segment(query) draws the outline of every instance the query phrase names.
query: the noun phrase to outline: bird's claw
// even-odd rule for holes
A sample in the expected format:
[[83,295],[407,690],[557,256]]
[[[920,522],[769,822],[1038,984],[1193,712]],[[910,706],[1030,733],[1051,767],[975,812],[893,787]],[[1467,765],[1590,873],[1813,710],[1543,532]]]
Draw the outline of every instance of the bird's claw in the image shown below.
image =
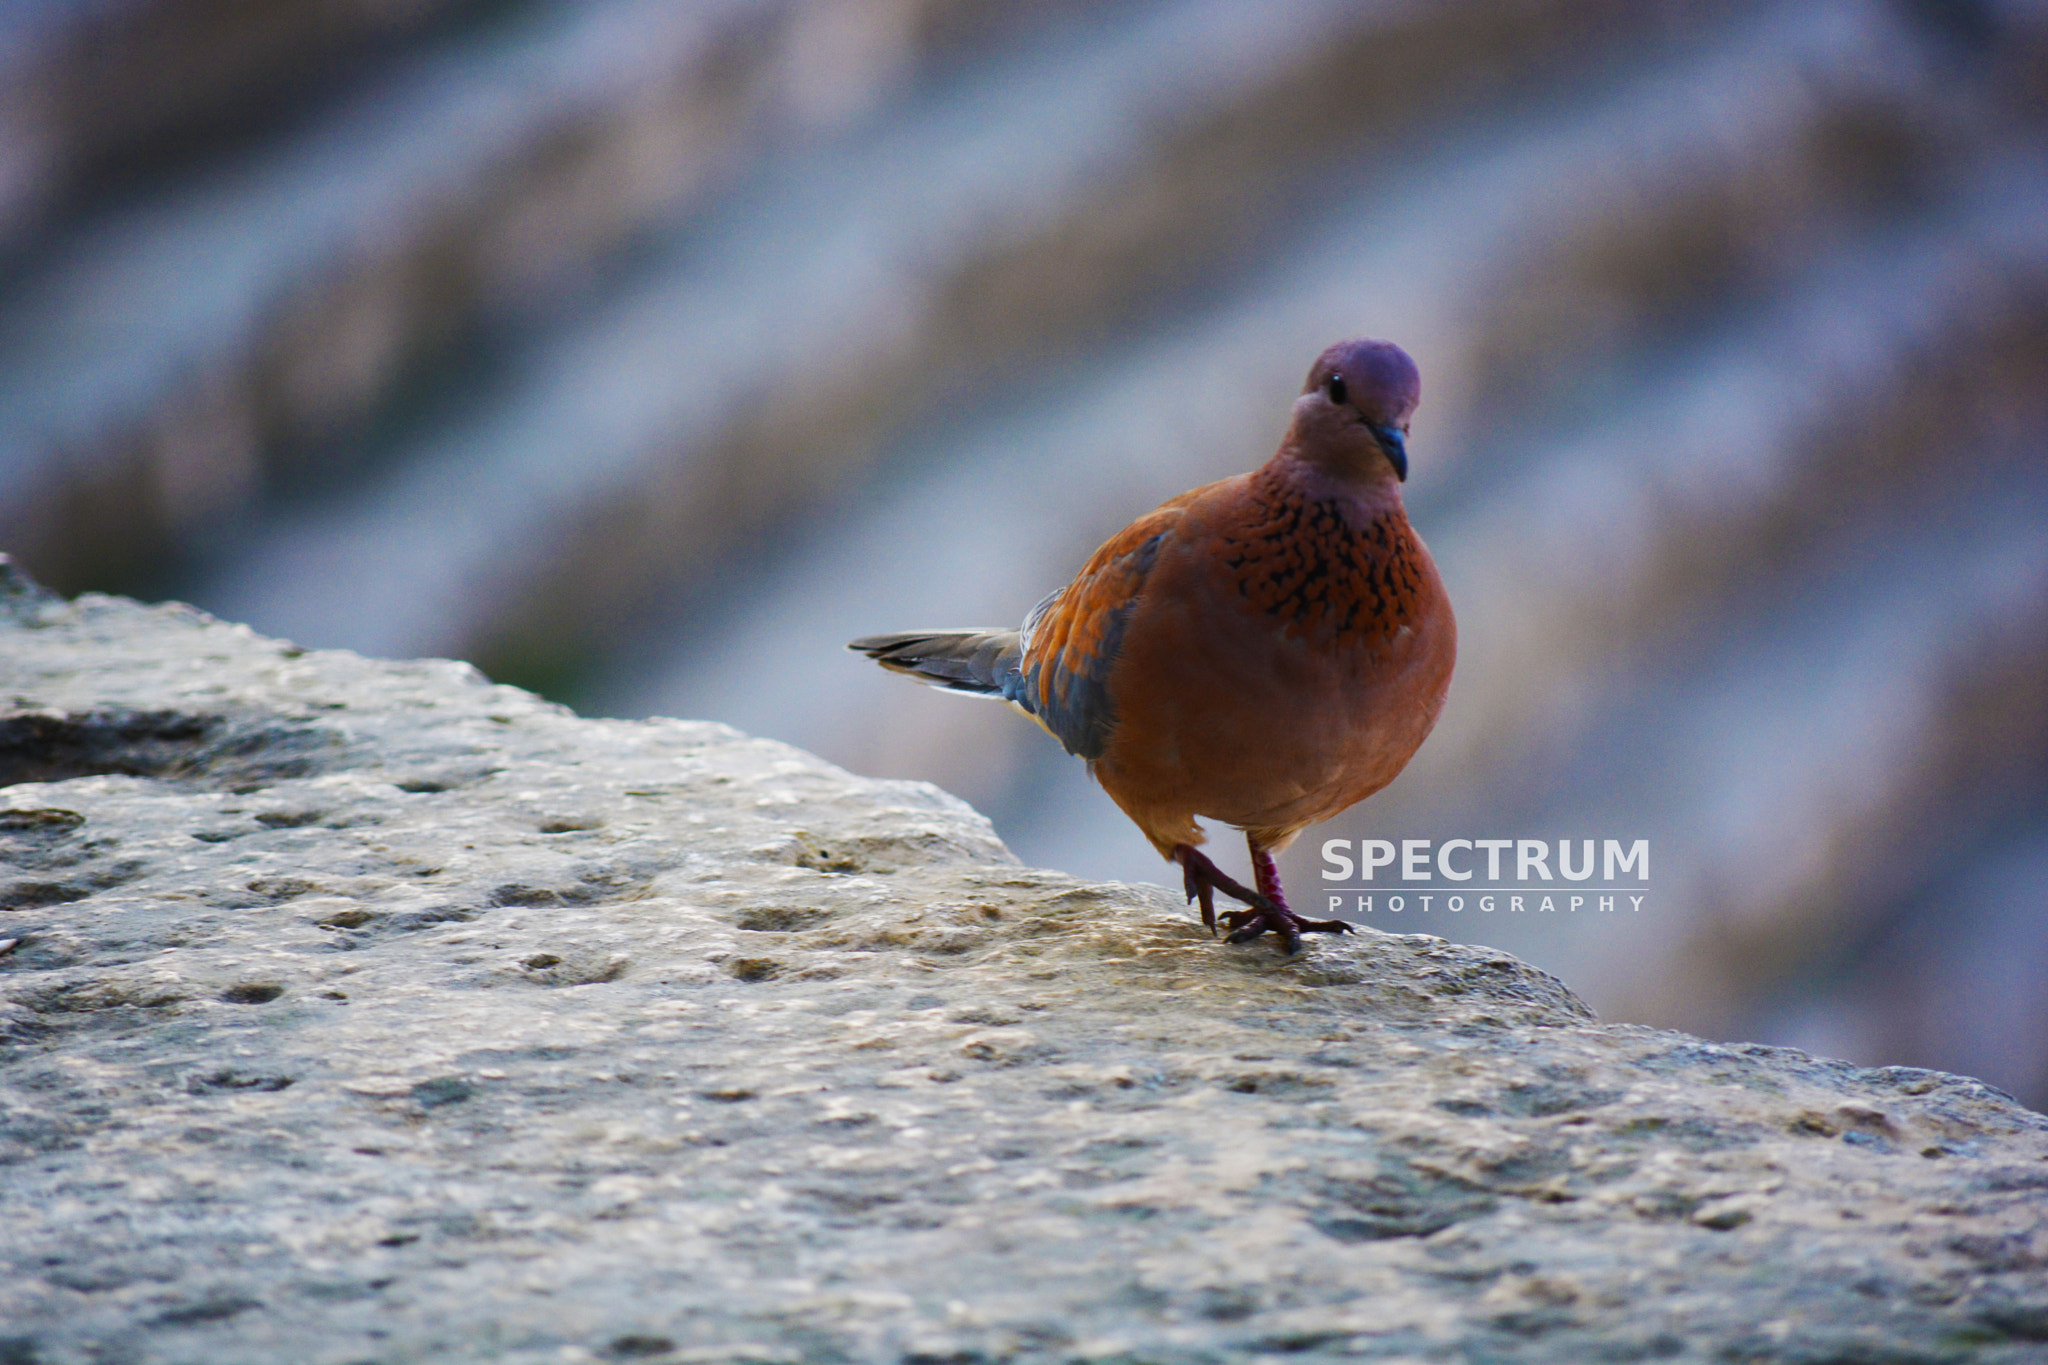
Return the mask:
[[1315,921],[1304,919],[1290,911],[1270,903],[1226,915],[1226,925],[1231,931],[1225,939],[1225,943],[1238,944],[1248,942],[1270,931],[1276,934],[1284,951],[1290,955],[1299,950],[1302,932],[1351,933],[1354,926],[1339,920]]

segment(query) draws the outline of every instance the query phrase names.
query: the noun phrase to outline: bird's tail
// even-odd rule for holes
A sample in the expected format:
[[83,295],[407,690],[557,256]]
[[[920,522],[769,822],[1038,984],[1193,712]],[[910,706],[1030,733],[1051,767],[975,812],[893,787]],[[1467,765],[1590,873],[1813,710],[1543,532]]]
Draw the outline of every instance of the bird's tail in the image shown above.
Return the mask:
[[920,681],[951,690],[1014,700],[1020,690],[1021,636],[1016,629],[998,630],[939,630],[910,632],[864,637],[850,642],[848,648],[866,654],[887,669],[910,675]]

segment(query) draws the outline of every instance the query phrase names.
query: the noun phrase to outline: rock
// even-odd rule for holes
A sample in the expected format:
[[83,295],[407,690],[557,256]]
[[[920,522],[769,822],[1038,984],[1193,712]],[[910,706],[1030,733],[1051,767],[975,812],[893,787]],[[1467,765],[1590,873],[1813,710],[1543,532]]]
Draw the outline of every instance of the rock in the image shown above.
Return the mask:
[[0,920],[0,1361],[674,1360],[1211,1360],[1252,1356],[1752,1361],[2038,1359],[2048,1314],[2048,1121],[1979,1081],[1598,1023],[1562,983],[1495,951],[1369,931],[1291,957],[1212,942],[1173,893],[1020,867],[978,814],[931,786],[856,778],[799,751],[709,723],[588,721],[456,665],[305,652],[182,607],[49,597],[8,570],[0,584]]

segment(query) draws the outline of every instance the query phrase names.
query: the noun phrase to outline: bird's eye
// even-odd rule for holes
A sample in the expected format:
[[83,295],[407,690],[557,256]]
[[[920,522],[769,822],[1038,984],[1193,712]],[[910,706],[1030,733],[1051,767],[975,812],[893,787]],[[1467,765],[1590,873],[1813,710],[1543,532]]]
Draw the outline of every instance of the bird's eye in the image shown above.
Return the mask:
[[1342,377],[1334,374],[1327,380],[1326,389],[1329,400],[1335,404],[1344,404],[1347,400],[1347,388]]

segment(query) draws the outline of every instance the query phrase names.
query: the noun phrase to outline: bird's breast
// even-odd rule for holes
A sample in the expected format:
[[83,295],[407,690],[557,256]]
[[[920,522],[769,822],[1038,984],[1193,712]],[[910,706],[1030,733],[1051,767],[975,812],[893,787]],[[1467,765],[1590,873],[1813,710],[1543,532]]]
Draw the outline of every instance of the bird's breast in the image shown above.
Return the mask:
[[1319,648],[1340,652],[1391,646],[1422,621],[1437,583],[1426,553],[1398,506],[1363,515],[1335,498],[1316,499],[1283,486],[1254,487],[1238,524],[1220,530],[1215,543],[1216,565],[1242,608],[1267,618],[1282,634]]

